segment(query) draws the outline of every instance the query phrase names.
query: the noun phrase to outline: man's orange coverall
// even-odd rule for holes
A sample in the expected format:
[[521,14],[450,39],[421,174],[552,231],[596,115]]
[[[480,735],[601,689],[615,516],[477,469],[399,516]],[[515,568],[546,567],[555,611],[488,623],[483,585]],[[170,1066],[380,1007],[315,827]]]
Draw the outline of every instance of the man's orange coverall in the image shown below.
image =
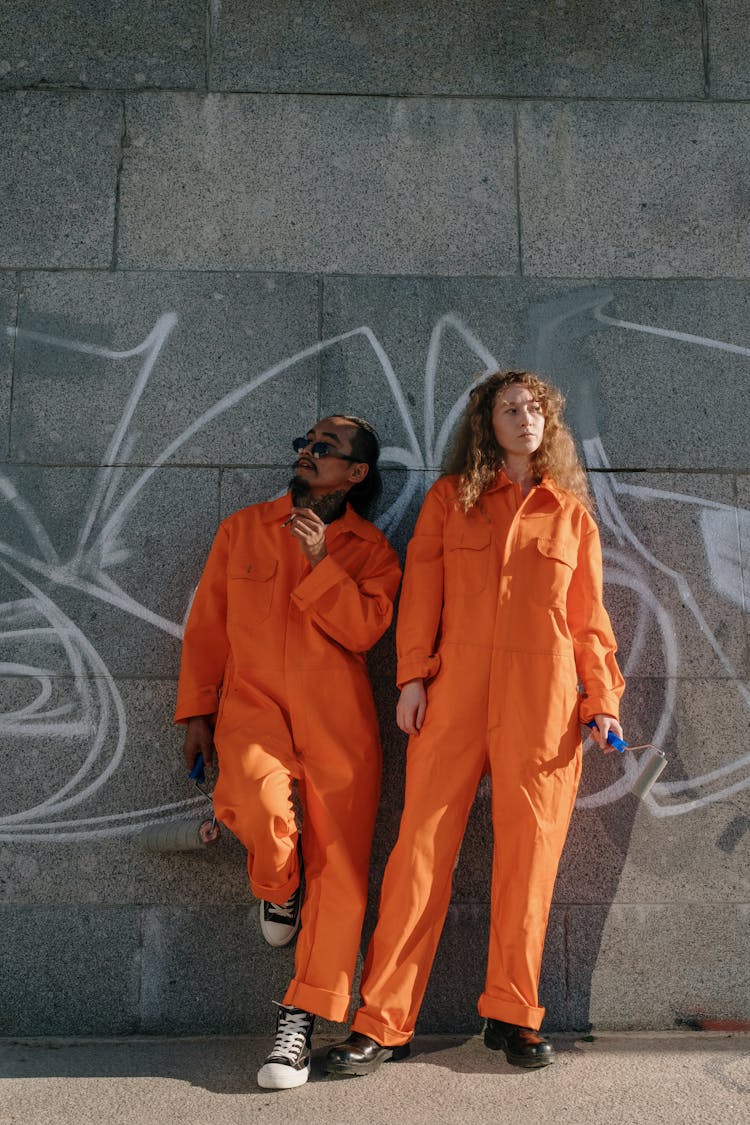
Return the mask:
[[616,717],[624,683],[614,657],[617,646],[602,601],[602,559],[597,527],[582,503],[547,479],[524,497],[502,472],[467,515],[456,504],[457,477],[442,477],[428,492],[408,552],[397,628],[398,684],[424,677],[428,702],[422,730],[408,742],[405,804],[399,833],[384,876],[378,923],[369,948],[361,989],[363,1005],[355,1015],[352,1028],[389,1047],[411,1039],[450,899],[452,871],[479,780],[488,765],[491,774],[494,839],[489,952],[485,988],[478,1005],[481,1016],[538,1029],[545,1011],[538,1003],[538,979],[553,888],[578,785],[582,756],[579,724],[602,712]]
[[175,721],[218,712],[214,734],[220,771],[214,794],[215,814],[247,846],[250,883],[256,897],[278,903],[286,901],[299,883],[298,830],[291,798],[292,780],[296,780],[305,818],[302,839],[306,886],[294,976],[283,1001],[335,1021],[346,1019],[367,894],[370,848],[380,788],[381,752],[378,723],[364,656],[389,626],[400,577],[398,558],[381,532],[347,506],[345,514],[326,528],[327,556],[312,569],[298,544],[281,525],[290,515],[292,499],[288,496],[246,508],[222,521],[197,589],[186,626]]

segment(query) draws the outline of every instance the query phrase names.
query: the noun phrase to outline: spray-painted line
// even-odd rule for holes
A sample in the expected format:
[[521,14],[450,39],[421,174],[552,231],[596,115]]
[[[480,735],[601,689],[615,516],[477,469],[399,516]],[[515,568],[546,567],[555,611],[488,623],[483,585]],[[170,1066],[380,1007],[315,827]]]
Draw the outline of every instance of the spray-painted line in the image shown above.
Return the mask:
[[592,315],[596,320],[605,325],[685,342],[744,356],[750,356],[750,348],[736,345],[716,339],[640,323],[621,320],[602,313],[600,308],[592,308]]
[[[446,314],[436,325],[431,336],[425,375],[425,454],[420,449],[403,392],[385,351],[369,328],[362,327],[321,342],[274,366],[215,404],[162,451],[155,464],[142,474],[107,519],[89,555],[99,558],[99,566],[93,570],[97,581],[91,584],[61,567],[44,529],[30,508],[16,495],[14,501],[47,561],[47,567],[9,548],[3,552],[45,574],[54,582],[72,587],[109,602],[153,625],[179,637],[182,627],[150,612],[103,573],[104,562],[110,567],[127,556],[127,549],[117,544],[117,536],[136,498],[155,470],[167,461],[182,444],[201,428],[233,406],[263,382],[286,370],[294,364],[331,346],[359,336],[366,337],[377,356],[409,438],[411,450],[391,447],[383,451],[383,457],[407,468],[407,480],[399,495],[379,522],[390,528],[398,526],[421,480],[430,476],[441,459],[450,433],[469,393],[469,388],[460,396],[445,419],[433,448],[434,430],[434,394],[443,335],[447,327],[454,327],[488,368],[497,366],[495,359],[473,333],[453,314]],[[152,350],[142,368],[108,452],[114,458],[118,453],[128,459],[132,451],[134,435],[127,433],[137,403],[154,368],[155,361],[174,325],[170,325],[160,341],[157,330],[167,322],[162,318],[141,345],[125,353],[25,331],[27,337],[57,346],[114,359],[129,358]],[[616,482],[613,490],[603,489],[599,496],[601,508],[606,514],[607,525],[620,543],[629,543],[651,565],[672,578],[705,634],[705,624],[684,576],[659,562],[637,538],[621,512],[614,492],[629,492],[642,498],[679,499],[706,507],[728,509],[732,506],[626,485]],[[86,544],[100,513],[108,513],[124,471],[124,466],[103,465],[95,495],[89,507],[79,543]],[[608,318],[595,309],[595,318],[606,325],[632,329],[749,355],[750,350],[700,337]],[[743,767],[745,759],[741,759],[701,778],[673,783],[657,783],[652,793],[676,792],[718,779]],[[654,815],[673,815],[688,808],[694,808],[746,787],[749,781],[739,781],[728,790],[698,800],[671,806]],[[629,584],[643,601],[649,600],[640,573],[620,575],[621,584]],[[664,640],[675,637],[664,607],[658,607],[664,618],[657,615]],[[88,789],[57,805],[52,797],[45,804],[53,808],[70,806],[82,800],[92,790]],[[645,607],[641,604],[636,633],[643,646],[647,617]],[[139,815],[132,813],[73,822],[77,825]],[[133,828],[96,829],[98,834],[121,834]],[[66,839],[87,837],[88,832],[65,833]],[[78,656],[78,675],[85,680],[87,676],[82,662]],[[63,637],[77,632],[69,621]],[[711,633],[720,660],[724,653]],[[598,304],[606,303],[611,297],[602,294]],[[668,711],[667,707],[659,724],[660,730]],[[72,781],[56,797],[70,790]],[[665,647],[665,659],[670,663],[669,650]],[[554,332],[554,324],[548,324],[549,333]],[[43,831],[43,824],[37,823],[36,828]],[[617,799],[610,786],[611,799]],[[556,321],[561,322],[567,317],[561,315]],[[17,829],[23,835],[24,829],[19,825]],[[733,671],[728,661],[724,666]]]

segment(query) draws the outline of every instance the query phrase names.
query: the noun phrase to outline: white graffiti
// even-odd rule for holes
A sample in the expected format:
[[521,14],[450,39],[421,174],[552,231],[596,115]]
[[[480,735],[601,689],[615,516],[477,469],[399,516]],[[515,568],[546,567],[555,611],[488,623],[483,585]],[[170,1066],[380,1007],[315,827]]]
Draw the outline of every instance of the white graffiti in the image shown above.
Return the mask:
[[[51,792],[29,808],[0,816],[0,841],[66,841],[127,835],[193,807],[200,798],[93,816],[77,816],[72,812],[102,793],[126,757],[127,715],[117,682],[82,629],[56,605],[50,591],[67,589],[108,605],[158,631],[180,639],[183,626],[142,603],[113,579],[112,572],[130,556],[128,521],[150,480],[194,435],[245,400],[260,386],[325,351],[364,341],[371,350],[406,432],[406,445],[383,448],[382,462],[406,469],[404,485],[378,521],[387,534],[396,531],[420,488],[438,474],[448,441],[470,391],[467,384],[437,426],[436,392],[446,332],[455,334],[478,369],[493,370],[499,362],[457,314],[442,315],[432,331],[425,362],[423,438],[419,440],[407,399],[386,351],[370,327],[361,326],[313,344],[266,369],[214,403],[175,438],[125,488],[125,475],[136,439],[132,427],[136,409],[178,320],[173,311],[160,317],[144,341],[128,351],[114,351],[89,342],[14,329],[26,342],[115,361],[137,359],[141,365],[97,473],[78,528],[74,550],[61,555],[30,501],[7,476],[0,474],[0,498],[23,531],[13,542],[0,538],[0,567],[19,596],[0,605],[0,640],[9,658],[0,662],[0,676],[29,684],[31,698],[0,713],[0,732],[32,743],[43,736],[46,745],[77,738],[85,750],[70,776],[59,782],[48,762]],[[621,500],[627,497],[641,505],[664,502],[698,506],[707,568],[718,596],[745,607],[739,520],[748,532],[749,513],[716,501],[624,483],[612,470],[596,428],[590,426],[583,447],[606,541],[607,584],[630,591],[639,610],[624,668],[626,676],[638,668],[649,629],[655,628],[661,642],[661,674],[665,687],[660,712],[643,741],[664,743],[673,724],[681,656],[672,617],[654,592],[650,576],[656,573],[671,584],[729,681],[736,685],[742,710],[750,709],[750,693],[712,630],[683,572],[653,555],[627,520]],[[532,355],[541,369],[554,369],[555,336],[567,322],[584,314],[597,329],[640,332],[749,356],[750,349],[712,339],[607,317],[601,310],[613,297],[607,290],[585,288],[532,313]],[[745,753],[720,767],[687,779],[658,781],[644,800],[653,816],[682,815],[750,788],[750,754]],[[614,802],[628,793],[639,770],[634,755],[624,754],[618,779],[599,791],[579,797],[578,807],[591,808]],[[60,661],[65,669],[66,698],[58,699]]]

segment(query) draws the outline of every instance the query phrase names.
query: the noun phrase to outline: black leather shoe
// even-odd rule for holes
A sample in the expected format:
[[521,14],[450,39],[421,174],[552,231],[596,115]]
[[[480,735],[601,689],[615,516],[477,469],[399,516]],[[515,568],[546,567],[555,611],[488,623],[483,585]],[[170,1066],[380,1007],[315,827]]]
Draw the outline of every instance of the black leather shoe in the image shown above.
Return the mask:
[[331,1047],[325,1056],[325,1066],[328,1073],[337,1075],[362,1076],[372,1073],[384,1062],[392,1059],[396,1061],[408,1056],[410,1049],[408,1044],[397,1047],[384,1047],[371,1038],[361,1033],[352,1032],[345,1042]]
[[529,1069],[547,1066],[555,1061],[555,1052],[550,1042],[531,1029],[488,1018],[486,1024],[484,1039],[485,1045],[492,1050],[503,1050],[509,1064]]

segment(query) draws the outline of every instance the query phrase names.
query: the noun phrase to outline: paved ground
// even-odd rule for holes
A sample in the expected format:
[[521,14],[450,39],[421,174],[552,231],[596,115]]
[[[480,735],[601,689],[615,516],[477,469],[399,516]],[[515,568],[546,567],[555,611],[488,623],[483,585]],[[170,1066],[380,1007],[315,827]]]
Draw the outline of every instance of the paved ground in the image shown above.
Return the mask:
[[554,1037],[559,1061],[545,1070],[526,1072],[507,1066],[503,1056],[487,1051],[479,1037],[418,1037],[409,1061],[385,1064],[375,1075],[357,1079],[333,1079],[324,1075],[319,1061],[325,1045],[319,1043],[311,1081],[300,1089],[271,1094],[257,1089],[253,1077],[268,1048],[268,1040],[255,1038],[0,1041],[0,1121],[5,1125],[236,1125],[257,1121],[271,1125],[456,1125],[506,1122],[510,1125],[614,1125],[618,1123],[684,1125],[747,1125],[750,1121],[750,1036],[742,1033],[603,1033],[590,1042],[572,1037]]

